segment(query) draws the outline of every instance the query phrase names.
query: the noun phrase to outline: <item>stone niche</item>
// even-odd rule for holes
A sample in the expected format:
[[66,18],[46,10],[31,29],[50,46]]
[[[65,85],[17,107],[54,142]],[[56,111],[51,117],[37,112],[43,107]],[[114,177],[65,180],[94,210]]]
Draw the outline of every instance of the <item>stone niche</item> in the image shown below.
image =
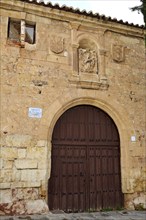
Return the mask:
[[105,64],[104,60],[104,56],[101,56],[101,53],[99,53],[99,50],[96,43],[92,40],[85,38],[84,38],[80,40],[79,41],[75,49],[76,50],[75,55],[73,58],[74,65],[76,72],[73,73],[75,73],[71,80],[71,82],[77,85],[77,87],[81,88],[94,89],[100,89],[104,90],[108,88],[107,82],[107,78],[105,78],[105,74],[102,70]]
[[78,51],[79,68],[79,75],[83,76],[88,75],[91,77],[91,75],[95,75],[95,77],[97,77],[98,71],[98,63],[97,48],[94,42],[91,41],[86,39],[84,39],[80,41]]
[[79,43],[79,47],[77,53],[78,51],[78,71],[80,82],[83,86],[84,83],[84,85],[88,83],[93,82],[94,83],[99,81],[98,70],[98,52],[96,44],[92,41],[88,39],[81,39]]

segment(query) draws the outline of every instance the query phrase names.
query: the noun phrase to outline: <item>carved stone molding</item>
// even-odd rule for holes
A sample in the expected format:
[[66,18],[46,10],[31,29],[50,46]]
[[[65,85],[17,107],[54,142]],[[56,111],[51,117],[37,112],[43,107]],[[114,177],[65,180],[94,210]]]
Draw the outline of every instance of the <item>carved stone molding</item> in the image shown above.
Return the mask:
[[21,37],[20,35],[21,47],[24,48],[25,46],[25,20],[21,20]]
[[96,82],[84,81],[72,82],[74,81],[70,82],[73,84],[78,88],[86,89],[99,90],[107,90],[109,86],[108,84],[104,84],[100,82]]
[[103,49],[100,49],[99,51],[99,55],[101,55],[106,56],[107,50]]
[[77,30],[78,30],[78,29],[80,25],[80,23],[75,22],[71,22],[70,24],[72,29]]
[[78,48],[79,46],[79,44],[74,44],[76,43],[72,44],[72,48]]
[[100,90],[107,90],[108,89],[108,85],[107,84],[103,84],[100,82],[91,82],[81,81],[77,84],[77,88],[89,89]]
[[108,78],[104,78],[100,79],[97,74],[94,74],[92,78],[87,75],[84,75],[80,76],[75,74],[73,75],[72,76],[69,81],[70,81],[71,85],[75,87],[85,89],[102,90],[107,90],[109,86],[107,79]]

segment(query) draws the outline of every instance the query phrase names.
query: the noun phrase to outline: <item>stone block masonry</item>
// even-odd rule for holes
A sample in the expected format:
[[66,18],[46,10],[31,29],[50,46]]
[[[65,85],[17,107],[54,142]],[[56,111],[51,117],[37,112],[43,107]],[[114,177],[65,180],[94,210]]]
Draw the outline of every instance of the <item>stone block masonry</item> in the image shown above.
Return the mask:
[[2,138],[1,157],[1,173],[0,178],[1,182],[0,186],[1,190],[0,191],[1,212],[2,216],[4,214],[8,215],[13,213],[14,214],[23,214],[27,213],[31,214],[36,212],[36,208],[38,213],[47,212],[48,208],[42,196],[45,191],[41,192],[42,184],[46,177],[47,164],[46,160],[47,160],[47,153],[46,147],[47,149],[46,141],[41,140],[33,142],[31,136],[15,135],[11,135],[6,138],[4,143]]

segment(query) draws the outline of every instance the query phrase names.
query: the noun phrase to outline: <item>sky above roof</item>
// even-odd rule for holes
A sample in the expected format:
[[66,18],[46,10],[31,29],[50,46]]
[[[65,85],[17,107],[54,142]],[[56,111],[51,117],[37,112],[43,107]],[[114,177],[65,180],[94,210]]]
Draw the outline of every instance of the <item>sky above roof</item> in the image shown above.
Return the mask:
[[94,12],[92,13],[98,13],[101,15],[103,14],[108,17],[109,16],[113,18],[117,18],[119,20],[127,21],[130,23],[138,24],[140,25],[144,25],[143,15],[140,12],[138,15],[138,12],[132,12],[130,9],[131,7],[138,6],[141,4],[140,0],[44,0],[45,4],[47,2],[51,2],[53,5],[57,3],[61,6],[64,5],[69,6],[74,8],[78,8],[82,11],[84,8],[87,12],[92,11]]

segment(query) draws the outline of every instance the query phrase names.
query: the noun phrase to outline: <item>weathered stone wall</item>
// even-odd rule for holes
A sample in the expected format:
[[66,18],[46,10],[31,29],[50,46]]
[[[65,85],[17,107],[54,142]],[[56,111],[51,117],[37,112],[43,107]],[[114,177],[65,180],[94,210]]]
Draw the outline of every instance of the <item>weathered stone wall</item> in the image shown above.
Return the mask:
[[[112,22],[105,22],[88,17],[54,9],[54,10],[41,6],[25,3],[18,1],[6,1],[2,0],[1,11],[1,33],[0,37],[1,65],[1,154],[0,162],[1,174],[1,190],[0,194],[2,214],[27,214],[47,212],[47,185],[50,174],[51,154],[51,135],[55,124],[57,120],[65,110],[75,105],[82,104],[90,104],[99,107],[108,113],[114,120],[119,130],[121,145],[121,159],[122,189],[125,196],[125,207],[133,209],[142,206],[146,208],[144,196],[145,178],[146,174],[145,161],[145,68],[145,57],[144,42],[143,38],[144,34],[142,29],[136,27],[124,25]],[[10,42],[7,37],[8,29],[8,17],[22,19],[36,23],[36,43],[32,45],[25,43],[24,47]],[[92,74],[86,67],[87,73],[78,72],[78,63],[77,52],[79,47],[84,47],[89,44],[90,49],[93,50],[91,41],[96,49],[98,66],[94,70]],[[28,117],[28,111],[29,107],[37,107],[42,108],[42,118],[34,118]],[[60,44],[60,48],[56,47],[58,35],[60,43],[63,39],[63,45]],[[131,141],[133,135],[137,140]]]

